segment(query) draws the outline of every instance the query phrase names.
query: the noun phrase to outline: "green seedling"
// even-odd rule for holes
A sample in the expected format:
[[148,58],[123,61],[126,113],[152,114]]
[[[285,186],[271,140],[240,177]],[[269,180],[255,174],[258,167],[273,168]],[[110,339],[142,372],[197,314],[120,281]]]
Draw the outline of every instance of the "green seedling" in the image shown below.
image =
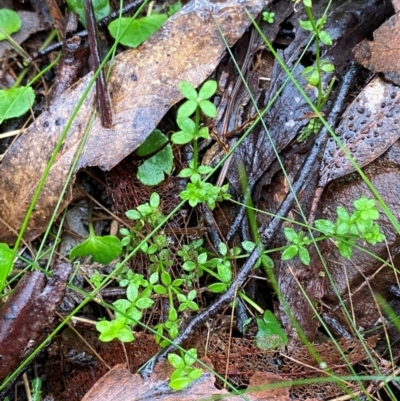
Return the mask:
[[266,11],[262,13],[263,20],[270,24],[272,24],[274,22],[274,18],[275,14],[274,12],[268,12]]
[[42,380],[38,377],[37,377],[32,381],[31,386],[31,400],[34,401],[41,401],[42,399]]
[[[114,39],[118,38],[120,43],[123,45],[134,48],[138,46],[142,43],[158,30],[159,30],[168,18],[167,14],[154,14],[149,16],[133,20],[132,18],[121,18],[110,23],[108,27],[110,34]],[[119,37],[118,36],[121,32],[123,32],[123,36]]]
[[162,148],[161,150],[151,157],[144,161],[142,165],[138,169],[137,177],[144,185],[151,186],[159,185],[164,179],[164,173],[168,175],[171,174],[173,166],[173,154],[171,144],[164,146],[168,139],[160,130],[156,129],[150,135],[138,149],[136,153],[139,156],[144,157],[149,154],[150,154],[156,149]]
[[22,22],[19,16],[15,11],[8,9],[0,9],[0,40],[7,40],[8,36],[18,31],[21,27]]
[[368,199],[364,196],[359,199],[354,201],[355,210],[351,216],[343,207],[337,207],[337,219],[336,223],[323,219],[315,221],[315,228],[327,236],[331,236],[336,243],[341,255],[347,259],[351,258],[353,248],[355,244],[356,240],[361,240],[373,245],[378,243],[384,241],[385,237],[380,231],[379,225],[373,222],[379,218],[379,212],[373,199]]
[[[198,143],[199,139],[209,139],[208,127],[200,127],[200,122],[201,112],[208,117],[213,118],[216,116],[216,109],[213,103],[209,99],[216,93],[217,85],[215,81],[206,81],[198,92],[189,82],[181,82],[179,86],[181,92],[187,100],[179,107],[177,115],[177,124],[181,130],[172,135],[171,140],[174,143],[180,145],[186,144],[191,142],[193,146],[193,160],[189,162],[189,166],[180,172],[179,176],[185,178],[190,178],[191,183],[188,183],[186,189],[180,193],[181,199],[188,201],[191,207],[194,207],[200,203],[206,203],[211,209],[215,209],[216,202],[231,198],[228,192],[228,185],[218,187],[202,180],[201,176],[212,172],[212,168],[208,166],[198,166]],[[194,114],[194,120],[190,117]]]
[[[109,15],[111,11],[110,7],[109,0],[92,0],[93,9],[94,11],[96,20],[98,21]],[[68,9],[73,12],[79,16],[79,20],[86,28],[86,23],[85,16],[83,0],[67,0]]]
[[103,264],[107,264],[115,259],[121,254],[122,250],[122,246],[121,242],[117,237],[112,235],[102,236],[97,236],[94,231],[93,225],[91,222],[89,225],[89,237],[83,242],[74,247],[70,252],[70,258],[81,257],[85,257],[91,255],[94,261]]
[[[302,73],[309,85],[316,88],[318,93],[316,104],[316,110],[321,111],[329,97],[334,82],[333,78],[330,82],[326,90],[322,87],[322,78],[324,74],[330,74],[334,72],[334,66],[327,60],[321,60],[321,44],[328,46],[332,46],[332,39],[329,33],[323,29],[326,22],[326,14],[316,20],[313,15],[312,10],[312,0],[303,0],[303,4],[309,20],[300,21],[300,27],[305,30],[313,33],[315,38],[315,63],[311,66],[305,68]],[[317,133],[321,127],[319,119],[313,118],[307,126],[302,131],[298,139],[300,141],[304,141],[311,133]]]
[[261,350],[265,350],[276,349],[288,343],[288,339],[278,320],[275,316],[271,311],[268,310],[264,312],[263,318],[257,318],[258,331],[255,337],[255,343],[257,347]]
[[306,265],[308,266],[310,262],[310,256],[306,246],[309,246],[312,242],[312,240],[306,236],[305,237],[303,232],[296,233],[292,228],[284,227],[284,234],[287,240],[293,244],[288,246],[282,254],[282,260],[288,260],[293,258],[297,255],[299,255],[300,260]]
[[[333,240],[336,244],[341,255],[347,259],[351,258],[352,252],[357,240],[365,241],[372,245],[384,241],[385,237],[380,231],[379,225],[375,222],[379,217],[379,212],[373,199],[368,199],[364,196],[354,201],[355,210],[351,216],[342,206],[337,207],[337,218],[336,223],[329,220],[321,219],[315,221],[315,229],[324,234],[314,240],[319,241],[329,239]],[[285,228],[284,231],[285,236],[291,244],[288,245],[282,254],[282,260],[289,260],[299,254],[300,259],[305,265],[309,265],[310,261],[310,256],[307,248],[313,241],[301,232],[297,233],[291,228]]]
[[185,353],[180,356],[175,354],[169,354],[168,359],[169,363],[175,368],[171,376],[171,380],[169,386],[174,390],[181,390],[185,388],[189,385],[194,381],[201,377],[203,371],[199,368],[195,368],[192,366],[196,361],[197,357],[197,353],[196,349],[192,348]]

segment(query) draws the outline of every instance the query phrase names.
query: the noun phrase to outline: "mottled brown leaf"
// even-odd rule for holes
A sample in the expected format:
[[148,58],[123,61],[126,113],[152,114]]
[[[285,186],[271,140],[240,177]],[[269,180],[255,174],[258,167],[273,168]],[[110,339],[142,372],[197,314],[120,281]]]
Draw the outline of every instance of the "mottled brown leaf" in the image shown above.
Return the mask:
[[[91,129],[83,154],[80,158],[77,169],[87,166],[99,166],[104,169],[110,169],[140,145],[152,131],[170,107],[182,98],[177,84],[184,79],[196,86],[200,85],[212,72],[223,55],[225,46],[216,24],[220,27],[229,45],[233,45],[250,24],[245,8],[255,17],[267,3],[254,0],[219,2],[209,2],[205,0],[193,0],[167,21],[164,27],[139,48],[127,51],[117,56],[112,66],[109,87],[113,102],[114,124],[111,129],[103,128],[98,116]],[[78,101],[93,75],[89,74],[81,81],[68,90],[44,113],[33,123],[25,134],[9,149],[0,168],[0,222],[0,241],[13,242],[15,233],[19,229],[49,158]],[[45,229],[52,214],[88,123],[88,119],[93,109],[95,93],[92,87],[71,127],[48,177],[30,222],[25,238],[33,239]],[[64,196],[62,208],[71,200],[69,194]]]
[[356,60],[365,67],[376,73],[382,72],[385,78],[400,86],[400,49],[398,44],[400,32],[400,14],[397,13],[379,27],[374,33],[374,40],[372,41],[364,40],[354,47],[353,53]]
[[[367,165],[385,152],[400,136],[400,92],[399,88],[377,77],[369,83],[346,110],[336,132],[343,144],[354,158],[360,167]],[[331,137],[328,142],[324,153],[319,182],[319,187],[323,187],[329,182],[335,179],[348,174],[355,170],[348,158]]]

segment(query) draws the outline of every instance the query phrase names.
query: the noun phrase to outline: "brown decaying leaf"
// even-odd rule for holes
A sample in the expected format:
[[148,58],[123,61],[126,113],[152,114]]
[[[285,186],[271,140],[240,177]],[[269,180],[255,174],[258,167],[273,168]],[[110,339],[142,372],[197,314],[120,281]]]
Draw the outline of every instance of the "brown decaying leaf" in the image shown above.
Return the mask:
[[45,338],[47,330],[49,330],[56,316],[55,312],[65,293],[65,286],[72,268],[69,263],[59,262],[54,270],[53,276],[45,286],[45,277],[43,273],[38,272],[26,273],[0,311],[0,380],[3,379],[14,370],[23,359],[30,354],[41,341]]
[[[148,400],[169,401],[196,401],[209,399],[214,396],[227,395],[230,393],[225,389],[219,390],[214,386],[215,378],[210,372],[204,372],[200,379],[187,388],[181,391],[171,391],[168,386],[169,376],[171,373],[171,366],[168,362],[164,361],[158,364],[154,374],[148,380],[143,380],[139,374],[132,375],[124,365],[117,365],[97,382],[81,401],[111,401],[115,400],[122,401]],[[290,401],[289,390],[290,386],[281,388],[269,389],[261,389],[267,385],[283,381],[283,379],[277,375],[264,372],[255,372],[250,381],[250,386],[257,389],[246,394],[246,398],[250,401],[261,401],[265,400],[276,401]],[[222,398],[227,401],[239,401],[244,399],[239,396],[228,396]],[[201,359],[209,365],[210,361],[205,358]]]
[[[373,81],[368,84],[347,109],[343,115],[342,121],[336,130],[336,134],[361,168],[367,165],[385,152],[400,136],[400,91],[398,87],[386,82],[377,76]],[[324,153],[319,182],[319,187],[323,187],[330,181],[356,171],[348,158],[331,137],[328,142]]]
[[372,41],[364,40],[354,47],[353,53],[356,60],[365,67],[376,73],[382,72],[387,79],[400,86],[400,49],[398,45],[398,40],[400,33],[400,14],[397,13],[379,27],[374,33],[374,40]]
[[[89,134],[83,155],[79,158],[78,169],[87,166],[99,166],[105,170],[110,169],[140,145],[152,131],[170,107],[182,98],[178,88],[179,81],[186,80],[196,86],[200,85],[212,72],[223,55],[225,46],[218,29],[218,25],[230,46],[236,42],[250,24],[245,8],[255,17],[266,4],[257,0],[233,1],[215,4],[204,0],[197,0],[189,3],[167,21],[163,28],[139,48],[127,51],[117,56],[112,65],[109,86],[114,111],[114,126],[110,129],[102,128],[98,115]],[[92,75],[88,75],[62,95],[57,101],[31,125],[27,132],[9,149],[0,168],[1,181],[0,186],[0,241],[14,242],[16,232],[20,227],[39,181],[58,140]],[[25,236],[28,240],[37,237],[46,227],[54,209],[82,138],[94,105],[95,91],[91,88],[71,127],[43,188]],[[62,208],[69,202],[70,192],[64,197]]]

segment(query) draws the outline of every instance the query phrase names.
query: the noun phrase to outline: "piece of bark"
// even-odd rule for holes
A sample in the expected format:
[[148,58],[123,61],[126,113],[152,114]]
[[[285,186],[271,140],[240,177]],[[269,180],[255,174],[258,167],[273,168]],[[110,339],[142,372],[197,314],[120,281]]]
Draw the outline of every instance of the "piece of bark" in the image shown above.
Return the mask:
[[56,311],[65,293],[66,284],[72,269],[69,263],[59,262],[55,267],[52,278],[45,285],[45,274],[38,272],[29,272],[24,275],[5,304],[0,310],[0,380],[4,379],[8,374],[12,373],[22,360],[28,356],[44,339],[50,330],[56,316]]
[[[162,28],[141,46],[118,55],[113,62],[109,82],[109,89],[113,102],[114,124],[111,129],[103,128],[97,116],[91,129],[82,155],[74,172],[85,166],[98,166],[105,170],[110,169],[140,145],[153,130],[170,107],[183,98],[177,86],[183,79],[195,86],[200,85],[213,71],[225,52],[225,44],[221,37],[220,28],[230,47],[238,40],[251,23],[245,10],[256,16],[266,4],[257,0],[212,4],[205,0],[193,0],[168,20]],[[25,133],[8,151],[0,168],[0,241],[13,242],[22,222],[49,159],[79,100],[93,75],[89,74],[67,91],[44,113],[33,123]],[[82,139],[94,106],[95,91],[92,86],[74,120],[47,178],[25,234],[25,239],[30,240],[40,235],[48,224],[56,205]],[[68,189],[58,213],[66,206],[72,197]]]

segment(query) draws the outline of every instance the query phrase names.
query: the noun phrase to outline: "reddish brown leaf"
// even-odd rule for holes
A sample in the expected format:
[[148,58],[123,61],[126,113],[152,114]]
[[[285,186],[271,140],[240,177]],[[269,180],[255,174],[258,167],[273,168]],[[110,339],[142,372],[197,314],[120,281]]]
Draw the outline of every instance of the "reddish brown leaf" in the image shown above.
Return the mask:
[[400,33],[400,14],[397,13],[379,27],[374,33],[374,40],[372,41],[364,40],[354,47],[353,53],[356,60],[365,67],[376,73],[380,72],[384,73],[385,78],[393,82],[398,85],[400,85],[400,49],[398,45],[398,40]]
[[58,263],[54,271],[54,274],[45,287],[45,278],[44,274],[38,272],[26,273],[8,299],[6,304],[1,308],[0,313],[0,380],[12,372],[24,358],[30,354],[41,341],[45,338],[47,330],[50,329],[53,322],[56,316],[55,312],[65,293],[65,286],[71,271],[71,265],[67,263]]
[[[361,167],[367,165],[385,152],[400,136],[400,91],[398,87],[384,81],[378,77],[366,86],[344,113],[342,120],[336,132],[343,144]],[[348,158],[331,137],[326,147],[321,168],[319,187],[323,187],[329,182],[339,177],[349,174],[355,170]]]
[[[230,393],[225,389],[219,390],[214,386],[215,378],[210,372],[204,372],[200,378],[187,388],[181,391],[172,391],[168,386],[169,375],[171,374],[171,366],[168,362],[164,361],[158,364],[154,374],[148,379],[144,381],[138,373],[133,375],[122,365],[117,365],[97,382],[81,401],[111,401],[115,400],[122,401],[132,401],[145,399],[163,401],[197,401],[203,399],[209,399],[214,396],[227,395]],[[278,401],[289,401],[289,387],[263,390],[262,387],[269,384],[284,381],[281,377],[270,373],[260,372],[255,372],[250,381],[250,386],[256,387],[256,391],[250,391],[245,397],[250,401],[261,401],[265,400]],[[227,401],[239,401],[244,399],[239,396],[224,396],[223,399]],[[209,360],[203,358],[204,362],[210,364]]]
[[[182,98],[177,84],[184,79],[196,86],[200,85],[212,72],[225,52],[225,46],[217,26],[221,29],[229,45],[233,45],[250,24],[245,8],[255,17],[267,3],[256,0],[235,1],[212,4],[205,0],[197,0],[189,3],[170,19],[163,28],[139,48],[127,51],[117,56],[112,66],[109,85],[113,105],[114,124],[111,129],[103,128],[97,116],[92,127],[83,154],[80,158],[77,169],[87,166],[99,166],[104,169],[110,169],[140,145],[152,131],[170,107]],[[0,222],[0,241],[13,242],[16,232],[20,227],[39,181],[58,140],[92,75],[88,74],[84,79],[65,92],[54,104],[33,123],[25,134],[9,149],[0,168],[1,181],[0,186]],[[48,177],[30,222],[25,238],[32,239],[39,235],[48,224],[81,141],[94,105],[95,89],[91,88],[71,127]],[[64,197],[62,208],[71,200],[69,193]]]

